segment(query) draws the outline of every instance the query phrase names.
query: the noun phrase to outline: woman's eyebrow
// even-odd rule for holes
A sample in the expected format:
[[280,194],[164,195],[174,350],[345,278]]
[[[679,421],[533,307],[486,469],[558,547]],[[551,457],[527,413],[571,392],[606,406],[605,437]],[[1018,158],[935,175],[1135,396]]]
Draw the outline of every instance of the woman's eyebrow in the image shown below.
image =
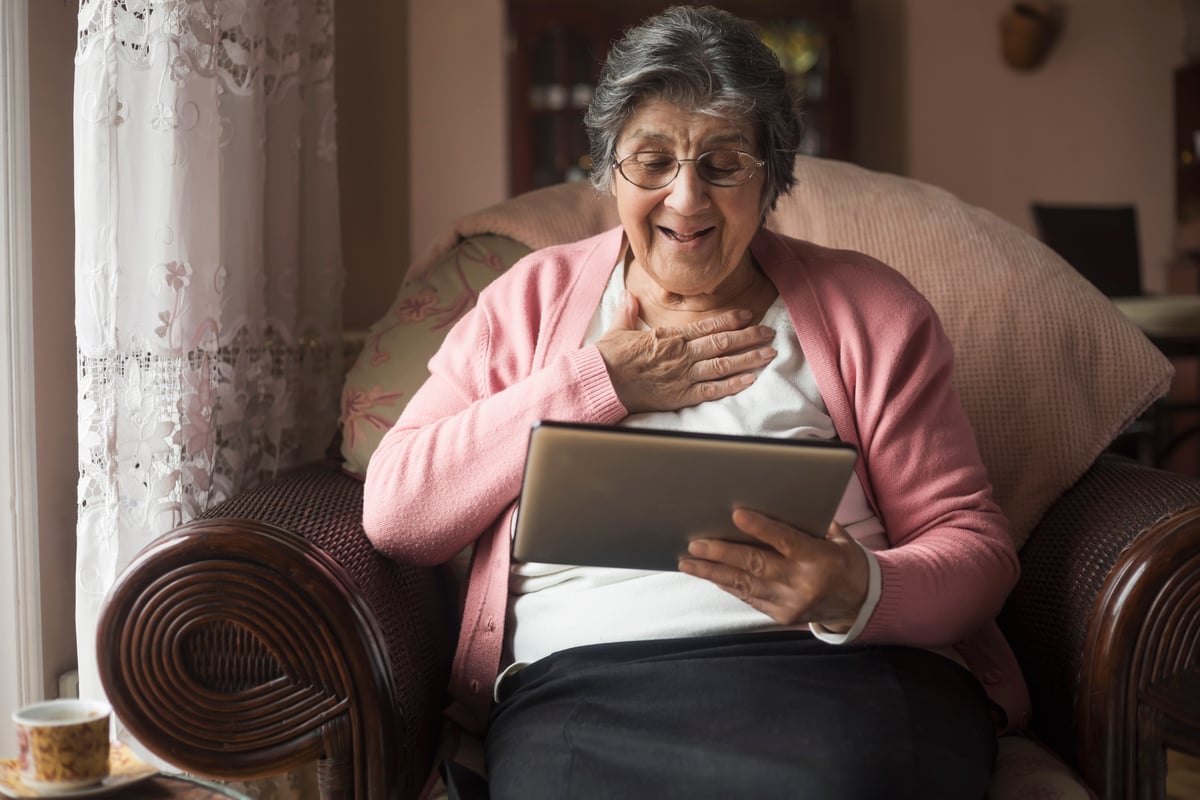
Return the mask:
[[[749,143],[749,139],[745,134],[736,131],[725,133],[717,133],[701,139],[702,151],[706,151],[717,148],[735,145],[739,147],[746,147]],[[644,145],[669,145],[674,143],[674,137],[663,133],[648,131],[634,131],[624,138],[625,144]]]
[[625,138],[626,142],[636,142],[640,144],[668,144],[673,141],[672,137],[666,134],[648,131],[634,131]]
[[749,137],[743,133],[737,132],[731,132],[726,134],[718,134],[707,138],[703,140],[706,145],[706,149],[711,149],[713,145],[729,146],[734,145],[743,148],[749,146]]

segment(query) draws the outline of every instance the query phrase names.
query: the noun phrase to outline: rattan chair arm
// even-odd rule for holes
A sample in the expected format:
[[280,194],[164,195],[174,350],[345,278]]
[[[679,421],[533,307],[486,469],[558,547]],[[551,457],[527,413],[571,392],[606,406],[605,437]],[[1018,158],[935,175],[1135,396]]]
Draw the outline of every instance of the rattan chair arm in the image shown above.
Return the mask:
[[1034,730],[1078,769],[1103,798],[1161,797],[1166,768],[1162,745],[1169,726],[1177,740],[1200,736],[1200,728],[1161,724],[1146,694],[1152,688],[1169,696],[1180,680],[1200,669],[1200,481],[1106,454],[1046,513],[1021,553],[1023,575],[999,620],[1022,665],[1034,703]]
[[439,571],[394,563],[373,550],[361,529],[361,484],[329,463],[294,472],[233,499],[158,539],[135,557],[111,591],[101,615],[97,638],[101,678],[118,717],[139,741],[163,759],[187,771],[219,779],[262,777],[318,760],[325,797],[413,797],[418,793],[430,766],[450,655],[449,611]]

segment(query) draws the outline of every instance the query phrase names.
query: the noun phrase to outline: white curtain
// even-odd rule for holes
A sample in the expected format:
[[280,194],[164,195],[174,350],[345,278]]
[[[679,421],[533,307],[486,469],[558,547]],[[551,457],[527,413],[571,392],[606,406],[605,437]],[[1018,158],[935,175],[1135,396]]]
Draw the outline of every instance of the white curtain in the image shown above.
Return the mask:
[[80,0],[74,102],[79,438],[77,620],[81,694],[102,697],[94,656],[94,628],[103,596],[132,556],[155,537],[246,487],[286,467],[322,456],[335,431],[342,374],[340,261],[333,79],[333,0]]

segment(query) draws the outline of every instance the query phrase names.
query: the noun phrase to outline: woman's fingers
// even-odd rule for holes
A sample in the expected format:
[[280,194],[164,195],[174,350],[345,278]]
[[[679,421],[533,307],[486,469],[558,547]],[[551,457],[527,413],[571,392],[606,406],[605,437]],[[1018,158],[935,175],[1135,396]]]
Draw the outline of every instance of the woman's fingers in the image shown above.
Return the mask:
[[798,618],[795,607],[788,602],[795,599],[793,594],[783,592],[785,585],[771,575],[769,563],[772,556],[765,549],[742,545],[740,549],[748,551],[760,551],[755,555],[761,558],[761,573],[737,567],[721,561],[712,561],[700,555],[698,551],[689,549],[690,553],[699,557],[682,559],[679,563],[680,571],[709,581],[726,592],[782,624],[797,624],[808,620]]
[[636,299],[627,293],[609,330],[598,344],[620,398],[630,413],[677,409],[736,394],[754,382],[753,372],[768,364],[777,352],[767,345],[774,337],[774,330],[758,325],[744,327],[752,317],[747,311],[730,311],[683,326],[658,328],[648,331],[636,330]]
[[753,511],[739,509],[734,512],[734,523],[742,530],[760,540],[764,545],[758,546],[715,539],[701,539],[691,542],[688,549],[689,557],[680,561],[679,570],[711,581],[745,602],[774,616],[782,603],[790,601],[790,606],[803,605],[796,595],[806,587],[797,579],[795,566],[801,561],[801,545],[795,540],[810,537],[774,519]]
[[865,600],[868,575],[865,555],[841,527],[833,523],[824,539],[815,537],[755,511],[739,508],[733,515],[735,526],[762,542],[761,546],[711,539],[692,541],[687,556],[679,561],[680,571],[709,581],[781,623],[791,625],[810,621],[848,629]]
[[752,319],[753,315],[747,309],[734,309],[710,317],[706,317],[684,326],[663,329],[690,340],[697,339],[727,331],[743,329]]
[[688,339],[689,345],[697,360],[710,359],[760,348],[767,345],[774,339],[775,331],[767,326],[756,325],[735,330],[724,330]]
[[804,556],[806,547],[814,537],[807,532],[802,532],[787,524],[755,510],[737,507],[732,514],[732,521],[738,529],[754,537],[781,555],[784,559],[797,560]]
[[754,371],[768,364],[777,354],[776,349],[769,347],[756,347],[750,351],[732,353],[727,355],[715,355],[708,358],[699,358],[693,364],[692,375],[697,381],[716,380],[735,374]]
[[763,594],[763,588],[769,579],[768,553],[765,549],[742,545],[736,545],[718,540],[698,540],[690,544],[688,551],[690,557],[680,560],[680,570],[712,581],[730,590],[741,599],[748,601],[751,597]]
[[619,330],[634,331],[638,329],[639,308],[637,299],[630,291],[624,291],[613,321],[612,329]]

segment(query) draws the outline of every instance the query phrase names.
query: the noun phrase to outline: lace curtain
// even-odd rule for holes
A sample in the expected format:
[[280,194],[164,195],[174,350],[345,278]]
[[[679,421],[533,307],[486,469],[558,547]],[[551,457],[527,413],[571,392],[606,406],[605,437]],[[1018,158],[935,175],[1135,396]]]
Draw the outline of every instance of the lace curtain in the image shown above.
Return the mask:
[[94,630],[100,603],[120,570],[153,538],[246,487],[289,466],[322,456],[335,431],[342,374],[340,257],[333,80],[333,0],[80,0],[74,99],[79,468],[76,600],[81,694],[102,697],[94,656]]

